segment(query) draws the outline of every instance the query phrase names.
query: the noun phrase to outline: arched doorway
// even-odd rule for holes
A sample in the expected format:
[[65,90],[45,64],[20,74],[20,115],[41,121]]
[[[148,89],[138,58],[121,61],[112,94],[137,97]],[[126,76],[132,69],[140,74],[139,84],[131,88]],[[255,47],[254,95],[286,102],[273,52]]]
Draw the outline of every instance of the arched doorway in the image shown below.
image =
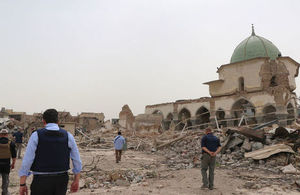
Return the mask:
[[291,125],[295,119],[295,112],[294,107],[290,102],[287,106],[287,111],[288,115],[287,117],[288,121],[287,119],[287,125]]
[[265,107],[264,107],[263,111],[264,115],[264,122],[269,122],[277,119],[276,114],[276,108],[274,106],[270,105]]
[[178,117],[180,122],[179,127],[179,129],[183,129],[185,125],[185,129],[186,128],[192,125],[190,118],[191,118],[191,115],[189,110],[185,108],[183,108],[179,113]]
[[201,128],[206,128],[209,124],[207,123],[210,123],[210,113],[208,109],[203,106],[199,108],[196,113],[196,119],[195,121],[196,125],[197,125],[204,124],[199,127]]
[[252,103],[245,99],[240,99],[234,103],[231,110],[232,114],[232,116],[235,120],[234,121],[234,126],[238,126],[243,116],[244,119],[241,124],[242,125],[256,124],[257,122],[255,118],[255,108]]
[[173,120],[173,114],[171,113],[169,113],[164,121],[164,125],[166,130],[170,129],[170,125]]
[[225,111],[221,109],[219,109],[216,111],[216,115],[220,129],[222,127],[227,127],[227,122],[225,120]]

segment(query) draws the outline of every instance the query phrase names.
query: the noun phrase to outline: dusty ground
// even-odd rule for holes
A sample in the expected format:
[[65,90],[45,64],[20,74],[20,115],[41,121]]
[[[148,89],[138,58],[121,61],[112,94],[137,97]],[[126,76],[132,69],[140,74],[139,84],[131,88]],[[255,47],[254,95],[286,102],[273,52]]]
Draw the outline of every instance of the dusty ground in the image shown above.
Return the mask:
[[[129,186],[115,186],[108,188],[104,186],[100,186],[96,189],[81,188],[76,194],[80,195],[93,194],[116,194],[120,195],[122,194],[137,195],[154,194],[174,195],[178,194],[183,195],[192,194],[204,194],[202,195],[210,194],[214,195],[239,194],[265,194],[300,194],[299,192],[285,191],[278,186],[272,186],[254,191],[254,190],[243,189],[242,186],[246,181],[238,178],[234,178],[233,174],[235,170],[225,170],[217,167],[215,174],[215,185],[216,189],[212,190],[204,190],[200,189],[201,185],[201,176],[200,169],[196,168],[181,170],[171,170],[167,168],[167,166],[161,163],[164,157],[155,155],[150,153],[147,154],[139,151],[126,151],[120,164],[116,164],[113,151],[108,149],[93,149],[85,150],[81,149],[80,151],[82,160],[84,165],[91,163],[92,158],[96,156],[100,158],[99,163],[96,165],[103,170],[109,171],[118,170],[128,170],[128,169],[140,171],[145,170],[145,166],[157,172],[159,176],[158,178],[144,179],[141,183],[132,184]],[[10,176],[11,180],[9,189],[12,194],[18,194],[19,182],[17,172],[21,164],[21,160],[17,160],[16,169],[12,171]],[[88,177],[84,172],[82,178]],[[30,184],[31,176],[27,182]]]

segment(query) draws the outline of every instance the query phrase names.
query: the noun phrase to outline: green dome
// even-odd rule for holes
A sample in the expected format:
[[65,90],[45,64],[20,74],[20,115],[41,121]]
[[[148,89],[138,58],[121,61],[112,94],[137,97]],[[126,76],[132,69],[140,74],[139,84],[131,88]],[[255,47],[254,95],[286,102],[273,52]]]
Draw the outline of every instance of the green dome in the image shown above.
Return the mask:
[[230,63],[233,63],[255,58],[260,57],[270,57],[270,59],[275,59],[279,56],[281,56],[281,54],[277,47],[270,41],[262,37],[258,36],[254,33],[254,29],[252,25],[252,32],[251,36],[242,41],[235,49],[232,55]]

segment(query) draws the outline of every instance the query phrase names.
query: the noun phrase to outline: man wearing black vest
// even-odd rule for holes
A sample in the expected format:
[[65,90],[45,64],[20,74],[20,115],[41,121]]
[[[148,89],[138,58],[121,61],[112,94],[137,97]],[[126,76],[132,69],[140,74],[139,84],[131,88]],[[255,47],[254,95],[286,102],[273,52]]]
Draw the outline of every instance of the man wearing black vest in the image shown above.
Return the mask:
[[43,114],[43,120],[45,127],[34,132],[31,136],[29,140],[23,160],[21,168],[19,171],[20,181],[20,195],[28,195],[26,183],[26,178],[31,174],[30,169],[33,175],[33,179],[30,187],[31,195],[65,195],[67,190],[67,186],[69,178],[68,174],[70,157],[72,160],[73,166],[74,180],[71,186],[71,192],[76,192],[79,187],[79,183],[80,173],[82,166],[77,146],[73,136],[65,130],[59,128],[58,123],[58,112],[54,109],[48,109]]
[[[9,174],[11,169],[14,169],[15,164],[16,160],[16,155],[15,144],[8,139],[8,130],[6,129],[2,129],[0,132],[0,174],[2,177],[2,195],[7,195],[9,194],[8,190],[9,182]],[[13,160],[11,165],[11,159]]]

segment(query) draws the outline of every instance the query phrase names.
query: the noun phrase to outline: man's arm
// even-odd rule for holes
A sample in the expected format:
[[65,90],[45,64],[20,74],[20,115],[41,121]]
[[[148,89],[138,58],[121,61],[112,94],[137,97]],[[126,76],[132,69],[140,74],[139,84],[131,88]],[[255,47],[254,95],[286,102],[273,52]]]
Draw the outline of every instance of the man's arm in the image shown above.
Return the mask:
[[213,152],[212,152],[205,147],[202,147],[203,150],[212,156]]
[[213,151],[213,156],[215,156],[220,152],[222,147],[220,145],[214,153]]
[[74,174],[74,179],[71,185],[71,192],[77,192],[79,188],[80,170],[81,172],[82,166],[81,160],[80,158],[79,151],[78,149],[74,138],[73,135],[68,132],[68,145],[71,150],[70,153],[70,157],[72,160],[73,168],[72,170]]

